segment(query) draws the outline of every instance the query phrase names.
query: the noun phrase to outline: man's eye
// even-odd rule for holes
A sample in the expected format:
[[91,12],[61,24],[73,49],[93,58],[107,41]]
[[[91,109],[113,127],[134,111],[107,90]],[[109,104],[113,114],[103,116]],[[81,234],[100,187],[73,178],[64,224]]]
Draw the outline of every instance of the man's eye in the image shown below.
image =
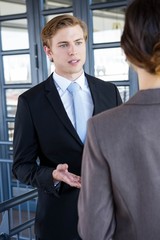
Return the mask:
[[63,48],[67,47],[67,44],[63,44],[58,46],[61,48]]
[[76,42],[76,45],[81,45],[83,43],[81,42]]

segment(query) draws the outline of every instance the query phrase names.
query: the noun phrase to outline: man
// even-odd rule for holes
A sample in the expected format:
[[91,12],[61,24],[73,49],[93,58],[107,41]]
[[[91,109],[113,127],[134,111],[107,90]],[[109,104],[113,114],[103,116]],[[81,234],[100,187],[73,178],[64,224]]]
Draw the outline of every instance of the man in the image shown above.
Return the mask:
[[85,107],[81,117],[81,121],[86,118],[86,123],[88,118],[107,109],[114,107],[121,104],[121,99],[118,91],[115,85],[103,81],[95,78],[84,73],[83,66],[85,62],[86,54],[87,29],[85,24],[80,20],[73,16],[67,15],[61,15],[50,20],[46,25],[42,31],[42,39],[44,50],[49,58],[55,64],[55,71],[50,75],[48,79],[24,93],[19,98],[15,124],[14,145],[14,154],[13,173],[20,181],[38,188],[38,200],[36,216],[35,229],[36,238],[42,240],[79,240],[77,229],[78,216],[77,209],[77,203],[81,181],[80,177],[82,153],[83,149],[83,140],[75,129],[76,125],[74,113],[72,94],[69,89],[69,85],[76,82],[81,87],[77,95],[81,94],[82,100],[80,108]]
[[133,0],[126,11],[126,16],[124,29],[121,40],[121,45],[124,51],[128,61],[138,74],[139,88],[140,90],[127,102],[118,107],[102,113],[89,120],[88,129],[88,135],[84,151],[84,157],[82,161],[82,184],[80,192],[78,205],[79,215],[79,233],[83,240],[160,240],[160,174],[160,112],[160,0]]

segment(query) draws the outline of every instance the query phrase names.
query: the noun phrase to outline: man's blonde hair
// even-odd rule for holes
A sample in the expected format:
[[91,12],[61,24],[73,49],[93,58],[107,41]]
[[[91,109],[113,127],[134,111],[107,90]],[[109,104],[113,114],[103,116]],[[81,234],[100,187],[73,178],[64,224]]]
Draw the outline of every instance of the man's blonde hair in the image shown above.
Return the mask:
[[85,41],[87,40],[88,34],[87,25],[83,21],[76,17],[68,14],[64,14],[66,15],[60,15],[51,19],[45,26],[42,30],[41,34],[41,38],[42,40],[43,46],[45,46],[49,47],[50,43],[50,39],[56,34],[59,29],[64,29],[62,28],[70,27],[78,25],[82,28]]

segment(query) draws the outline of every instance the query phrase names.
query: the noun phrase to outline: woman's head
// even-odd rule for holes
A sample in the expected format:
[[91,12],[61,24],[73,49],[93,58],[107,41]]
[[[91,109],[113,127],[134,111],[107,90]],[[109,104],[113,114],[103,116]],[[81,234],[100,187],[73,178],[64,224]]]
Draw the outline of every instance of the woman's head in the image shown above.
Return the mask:
[[72,27],[78,25],[82,28],[85,41],[86,40],[87,40],[88,35],[87,31],[87,27],[85,23],[86,22],[84,22],[76,17],[68,14],[63,14],[65,15],[60,15],[56,17],[55,17],[49,21],[43,29],[41,35],[42,41],[44,46],[50,47],[50,42],[51,38],[53,38],[55,34],[56,34],[58,30],[68,27]]
[[134,65],[144,69],[150,73],[160,75],[160,0],[133,0],[126,10],[126,14],[124,30],[121,39],[121,45],[129,62]]

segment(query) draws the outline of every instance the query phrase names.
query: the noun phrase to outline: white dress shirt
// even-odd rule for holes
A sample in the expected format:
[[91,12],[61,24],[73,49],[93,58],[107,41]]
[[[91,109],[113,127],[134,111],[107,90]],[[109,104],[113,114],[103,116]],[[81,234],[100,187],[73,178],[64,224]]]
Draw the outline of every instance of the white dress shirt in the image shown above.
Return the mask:
[[[67,89],[68,87],[73,81],[67,79],[59,75],[55,72],[53,74],[54,81],[65,109],[74,127],[75,127],[74,114],[72,101],[72,97],[68,90]],[[84,116],[87,119],[91,117],[93,113],[93,103],[88,83],[83,72],[81,76],[75,80],[79,85],[81,89],[82,98],[83,103],[86,107],[84,111]]]

